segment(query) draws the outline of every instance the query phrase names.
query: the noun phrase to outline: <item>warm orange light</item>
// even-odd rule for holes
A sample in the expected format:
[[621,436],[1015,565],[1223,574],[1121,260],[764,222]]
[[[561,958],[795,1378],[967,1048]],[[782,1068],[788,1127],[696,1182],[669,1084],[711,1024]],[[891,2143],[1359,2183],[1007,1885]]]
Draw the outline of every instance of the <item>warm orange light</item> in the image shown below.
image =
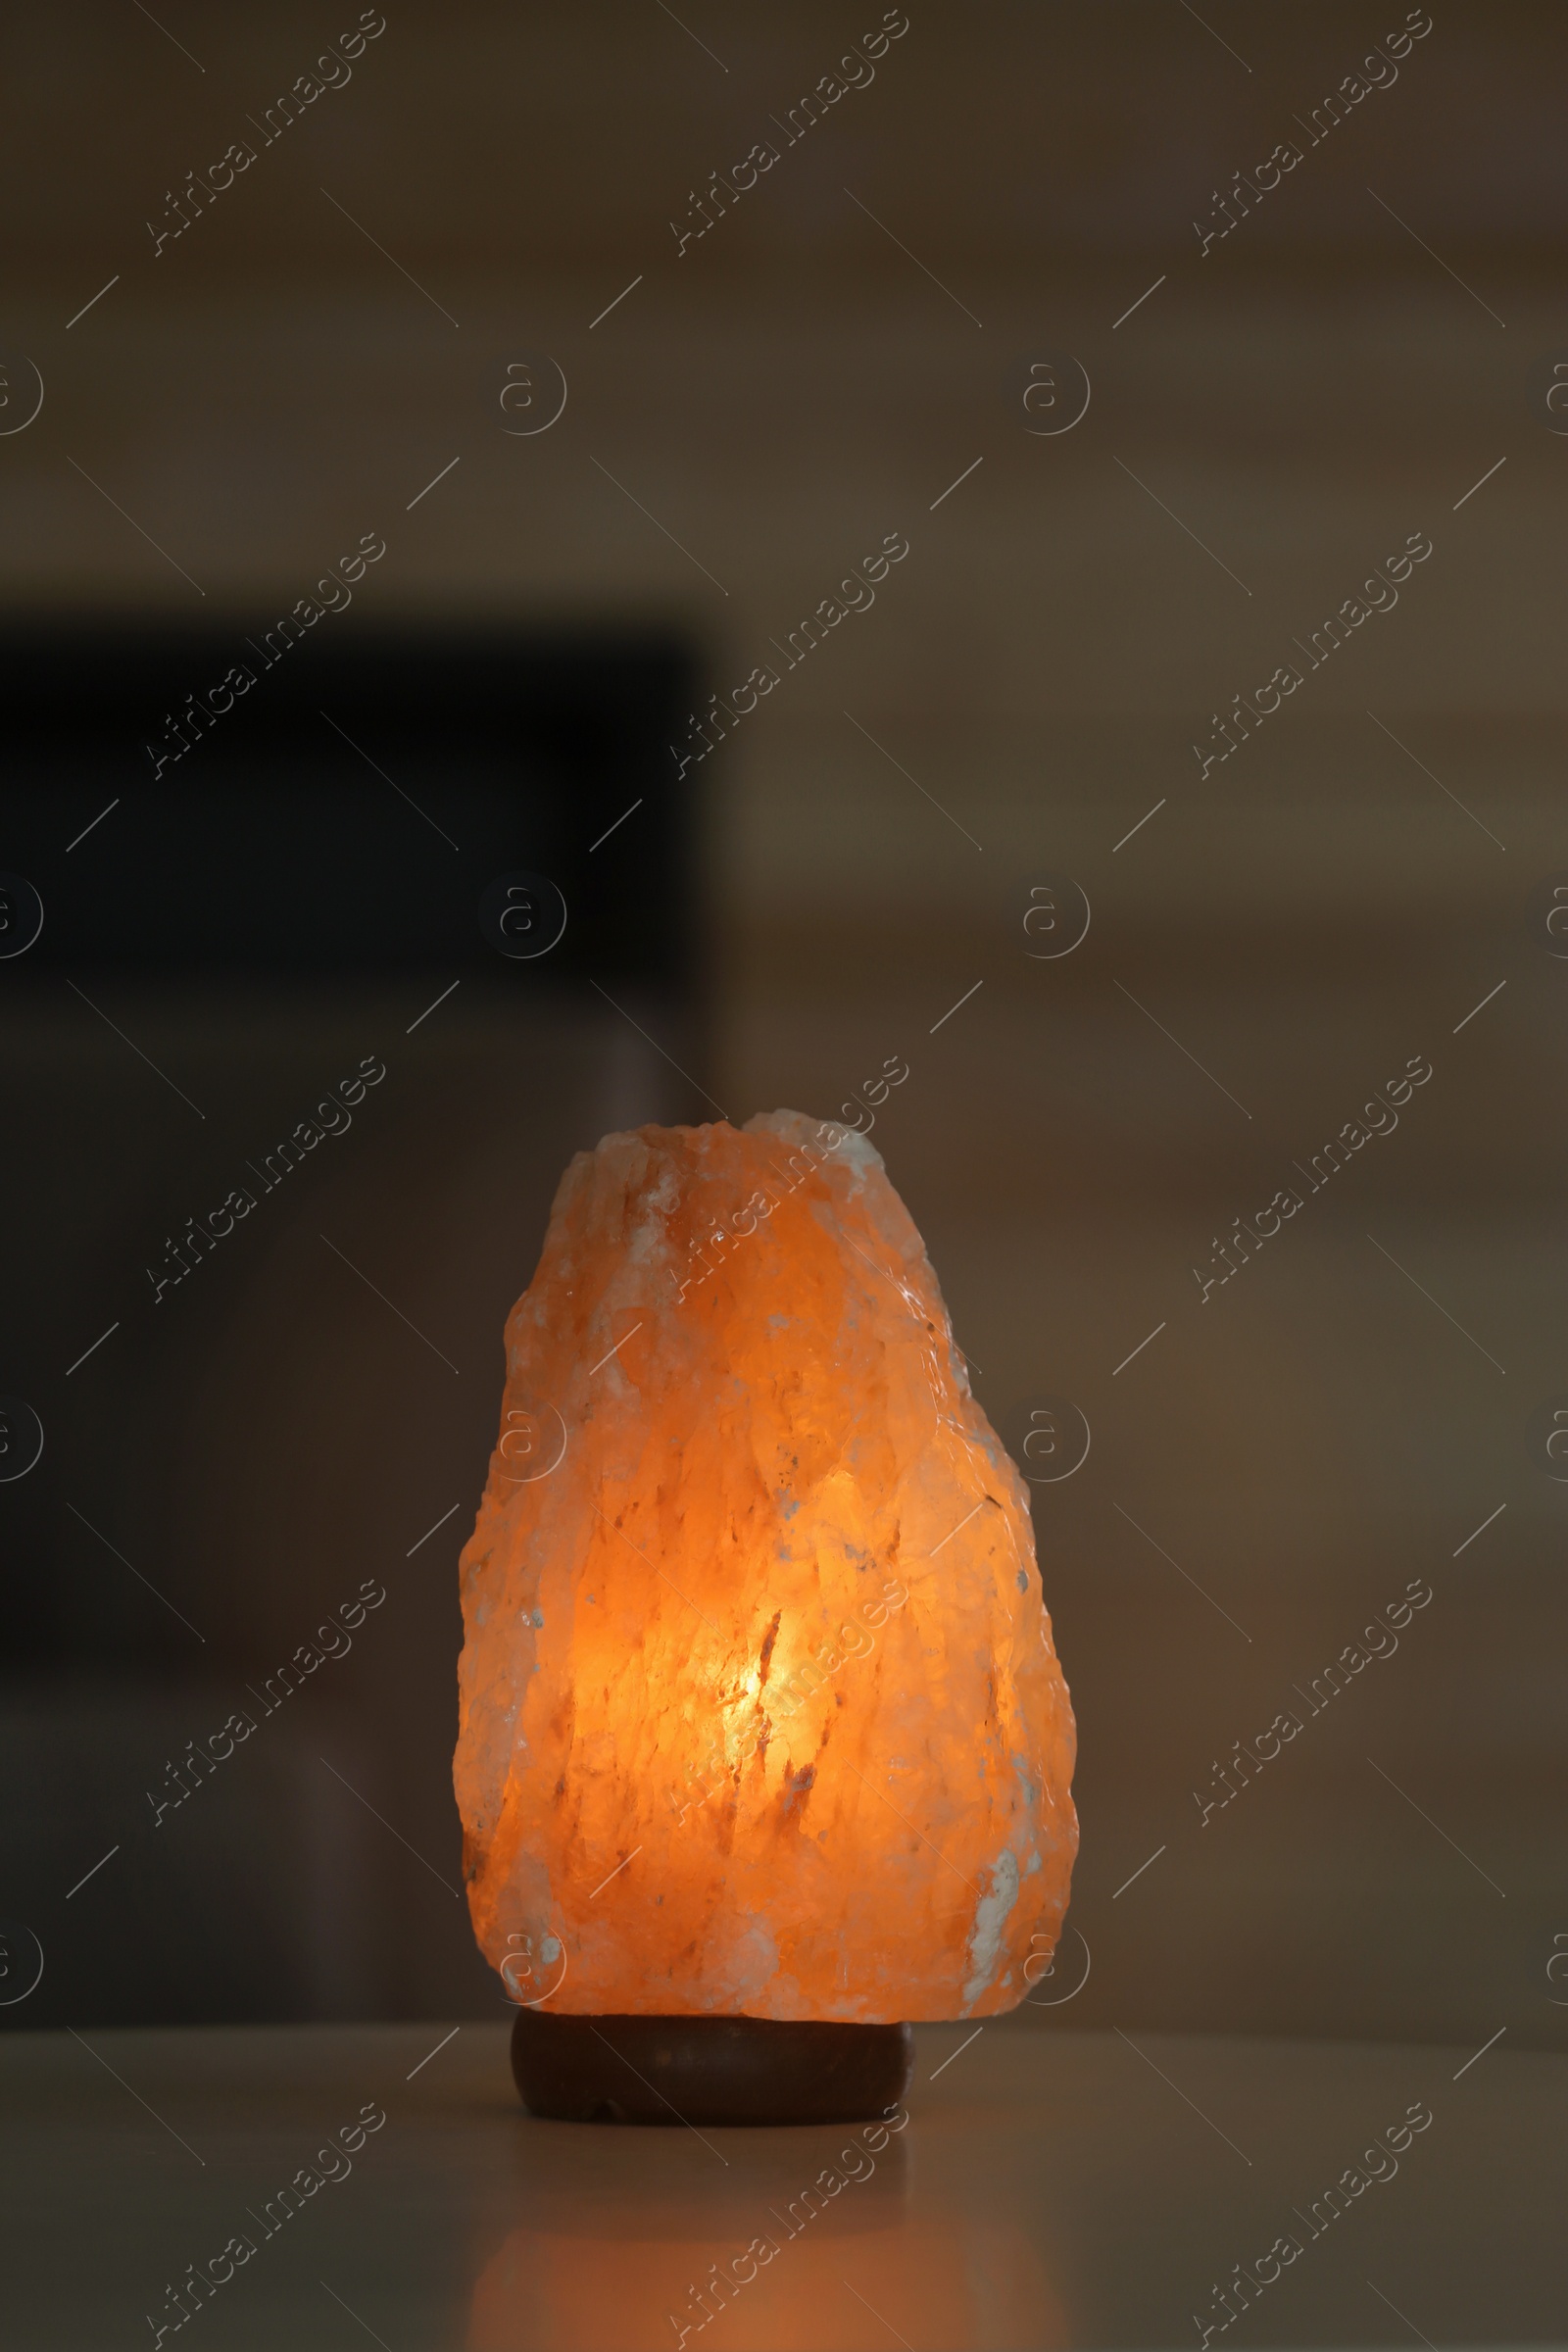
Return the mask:
[[713,2013],[870,2022],[991,2016],[1025,1997],[1024,1963],[1052,1948],[1065,1909],[1078,1828],[1069,1794],[1075,1729],[1039,1588],[1025,1488],[971,1393],[919,1235],[863,1138],[782,1110],[749,1122],[612,1135],[565,1172],[535,1279],[509,1318],[502,1432],[462,1571],[465,1629],[456,1775],[474,1932],[514,1999],[576,2013]]

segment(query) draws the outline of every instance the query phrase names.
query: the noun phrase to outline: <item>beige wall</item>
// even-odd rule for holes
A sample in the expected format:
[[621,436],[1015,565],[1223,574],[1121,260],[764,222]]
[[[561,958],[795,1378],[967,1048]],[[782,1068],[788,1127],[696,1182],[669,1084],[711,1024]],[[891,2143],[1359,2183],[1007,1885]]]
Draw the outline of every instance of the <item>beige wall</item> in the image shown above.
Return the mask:
[[[365,528],[390,551],[344,628],[410,614],[661,618],[690,630],[727,689],[892,529],[910,555],[704,768],[714,986],[709,1085],[738,1118],[783,1102],[824,1111],[888,1053],[912,1069],[876,1138],[924,1233],[994,1416],[1062,1393],[1090,1415],[1092,1460],[1037,1510],[1047,1594],[1081,1715],[1084,1843],[1074,1908],[1096,1974],[1066,2019],[1560,2041],[1544,1974],[1562,1897],[1561,1496],[1527,1452],[1529,1415],[1559,1387],[1562,966],[1528,934],[1529,892],[1559,864],[1561,481],[1568,451],[1532,404],[1533,365],[1562,337],[1556,19],[1546,9],[1457,7],[1231,239],[1200,260],[1190,219],[1365,53],[1365,11],[1208,12],[1223,43],[1182,11],[1129,6],[923,11],[855,93],[679,261],[666,220],[712,166],[726,170],[877,11],[681,12],[725,70],[658,9],[389,11],[357,69],[156,262],[142,221],[311,59],[324,22],[313,10],[167,17],[204,74],[133,11],[47,12],[8,36],[25,115],[11,142],[9,218],[24,226],[7,331],[44,371],[45,412],[0,452],[8,606],[193,613],[294,598]],[[1403,1116],[1238,1280],[1201,1305],[1190,1269],[1413,1054],[1436,1073]],[[1413,1577],[1435,1593],[1406,1635],[1229,1811],[1200,1828],[1191,1790]],[[1434,555],[1241,756],[1200,782],[1190,743],[1417,528]],[[1059,347],[1090,371],[1090,414],[1061,439],[1026,434],[1013,370]],[[503,431],[504,367],[526,350],[553,353],[570,383],[561,423],[534,440]],[[1030,887],[1065,870],[1094,905],[1089,939],[1058,964],[1023,953]],[[203,600],[66,461],[74,458],[207,592]],[[410,1813],[457,1849],[443,1794],[404,1790]],[[324,185],[429,293],[421,294],[320,195]],[[849,186],[953,293],[945,293],[849,200]],[[1368,196],[1371,185],[1466,283],[1461,285]],[[68,334],[63,321],[117,270],[121,280]]]

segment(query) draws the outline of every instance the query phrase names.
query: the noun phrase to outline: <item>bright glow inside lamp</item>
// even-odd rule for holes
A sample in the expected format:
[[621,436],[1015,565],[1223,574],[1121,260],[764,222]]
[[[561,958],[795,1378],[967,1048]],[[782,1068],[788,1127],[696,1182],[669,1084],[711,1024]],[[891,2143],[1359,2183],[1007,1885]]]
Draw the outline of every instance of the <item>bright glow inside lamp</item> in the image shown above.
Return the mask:
[[1075,1729],[1044,1604],[1024,1484],[972,1395],[921,1238],[860,1134],[782,1110],[748,1122],[613,1134],[565,1171],[535,1278],[508,1319],[502,1426],[474,1534],[462,1554],[461,1725],[455,1764],[473,1929],[516,2006],[513,2067],[532,2112],[576,2120],[743,2122],[853,2120],[884,2112],[907,2082],[910,2021],[981,2019],[1011,2009],[1037,1981],[1060,1932],[1078,1837],[1070,1790]]

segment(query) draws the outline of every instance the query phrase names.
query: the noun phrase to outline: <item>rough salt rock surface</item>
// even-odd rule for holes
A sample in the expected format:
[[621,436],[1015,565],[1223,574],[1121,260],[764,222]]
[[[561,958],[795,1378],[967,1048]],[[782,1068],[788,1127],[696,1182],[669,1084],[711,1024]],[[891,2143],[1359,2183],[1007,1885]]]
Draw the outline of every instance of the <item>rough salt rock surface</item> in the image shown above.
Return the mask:
[[471,1916],[480,1945],[515,1999],[577,2013],[710,2013],[866,2022],[981,2017],[1011,2009],[1043,1976],[1067,1904],[1078,1829],[1069,1791],[1076,1733],[1035,1565],[1027,1491],[968,1387],[923,1243],[869,1142],[781,1110],[748,1122],[612,1134],[565,1171],[535,1278],[508,1320],[502,1431],[474,1533],[462,1555],[461,1728],[455,1763]]

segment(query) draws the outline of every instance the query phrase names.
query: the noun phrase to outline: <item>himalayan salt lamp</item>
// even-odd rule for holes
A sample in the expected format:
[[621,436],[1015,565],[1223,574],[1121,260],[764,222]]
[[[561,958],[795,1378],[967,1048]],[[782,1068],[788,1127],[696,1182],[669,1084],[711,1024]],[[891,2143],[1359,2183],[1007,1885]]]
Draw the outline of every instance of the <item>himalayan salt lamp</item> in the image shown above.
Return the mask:
[[984,2019],[1014,2007],[1054,1946],[1067,1902],[1078,1829],[1069,1791],[1076,1733],[1035,1565],[1027,1489],[973,1396],[921,1239],[863,1135],[783,1110],[749,1121],[611,1135],[566,1169],[534,1279],[508,1318],[502,1430],[461,1573],[465,1627],[455,1776],[475,1936],[517,2007],[514,2067],[534,2112],[636,2120],[840,2120],[885,2109],[907,2078],[907,2021]]

